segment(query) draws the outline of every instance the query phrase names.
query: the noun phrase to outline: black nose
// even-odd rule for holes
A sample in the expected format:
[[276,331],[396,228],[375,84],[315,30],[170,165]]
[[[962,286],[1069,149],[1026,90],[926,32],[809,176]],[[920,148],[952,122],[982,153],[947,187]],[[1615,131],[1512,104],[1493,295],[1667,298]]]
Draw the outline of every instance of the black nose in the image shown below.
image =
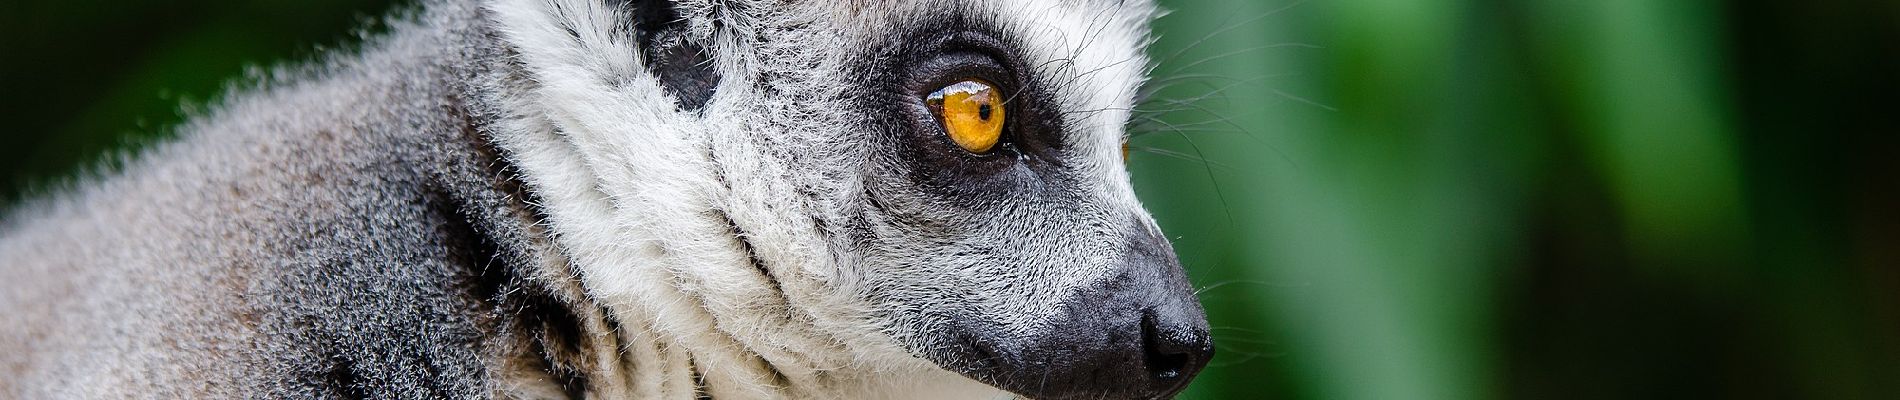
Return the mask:
[[1186,387],[1215,354],[1205,315],[1171,250],[1162,242],[1158,245],[1134,246],[1128,258],[1132,261],[1119,275],[1080,292],[1065,305],[1064,317],[1026,343],[998,337],[976,339],[987,351],[987,362],[972,371],[976,378],[1027,397],[1045,400],[1076,399],[1169,399]]
[[1206,330],[1197,330],[1192,324],[1185,324],[1177,320],[1165,322],[1151,311],[1143,319],[1141,325],[1145,372],[1159,385],[1169,386],[1171,392],[1177,391],[1187,383],[1189,379],[1200,371],[1212,357],[1214,351]]
[[981,369],[994,374],[977,374],[980,379],[1029,398],[1044,400],[1080,399],[1167,399],[1183,390],[1215,353],[1199,306],[1191,304],[1118,310],[1098,303],[1081,309],[1094,311],[1074,314],[1075,319],[1045,336],[1041,343],[1018,347],[1016,352],[991,347],[993,364]]
[[996,324],[984,318],[968,318],[949,326],[940,342],[929,345],[922,353],[948,369],[1028,398],[1044,400],[1083,399],[1168,399],[1181,392],[1215,355],[1206,317],[1169,243],[1150,227],[1145,234],[1130,236],[1115,274],[1074,289],[1049,319],[1027,327]]

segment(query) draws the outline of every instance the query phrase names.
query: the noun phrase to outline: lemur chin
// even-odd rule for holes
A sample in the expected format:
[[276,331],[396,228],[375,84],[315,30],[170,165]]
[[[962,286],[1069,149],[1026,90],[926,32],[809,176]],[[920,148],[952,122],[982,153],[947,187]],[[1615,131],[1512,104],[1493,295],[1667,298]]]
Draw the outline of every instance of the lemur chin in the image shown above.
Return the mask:
[[423,0],[357,51],[275,71],[177,128],[177,139],[142,151],[120,168],[8,212],[0,236],[0,398],[793,398],[1168,398],[1180,391],[1213,356],[1207,323],[1170,245],[1133,194],[1120,150],[1136,94],[1147,72],[1148,23],[1158,12],[1148,0],[786,1]]

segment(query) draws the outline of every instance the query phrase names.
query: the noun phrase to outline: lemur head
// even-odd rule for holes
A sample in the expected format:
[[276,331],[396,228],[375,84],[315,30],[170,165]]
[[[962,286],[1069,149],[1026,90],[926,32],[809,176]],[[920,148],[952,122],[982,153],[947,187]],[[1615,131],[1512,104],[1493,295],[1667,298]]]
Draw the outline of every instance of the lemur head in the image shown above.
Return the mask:
[[1156,398],[1177,393],[1213,355],[1207,323],[1170,245],[1134,195],[1123,161],[1124,128],[1149,64],[1143,53],[1155,7],[1145,0],[713,1],[496,0],[486,8],[517,63],[518,75],[495,83],[511,114],[495,135],[541,200],[551,228],[591,297],[650,339],[689,353],[709,384],[760,380],[779,387],[867,385],[901,389],[907,382],[839,383],[943,370],[1021,395],[1040,398]]

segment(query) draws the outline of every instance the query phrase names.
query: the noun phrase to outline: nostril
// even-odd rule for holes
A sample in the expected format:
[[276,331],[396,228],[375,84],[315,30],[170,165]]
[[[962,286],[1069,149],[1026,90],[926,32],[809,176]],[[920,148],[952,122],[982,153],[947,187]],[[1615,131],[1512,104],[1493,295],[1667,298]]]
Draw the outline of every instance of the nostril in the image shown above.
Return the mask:
[[1165,332],[1157,328],[1155,317],[1152,311],[1144,316],[1141,326],[1146,367],[1150,375],[1155,379],[1163,381],[1172,381],[1182,378],[1193,361],[1193,350],[1169,332]]

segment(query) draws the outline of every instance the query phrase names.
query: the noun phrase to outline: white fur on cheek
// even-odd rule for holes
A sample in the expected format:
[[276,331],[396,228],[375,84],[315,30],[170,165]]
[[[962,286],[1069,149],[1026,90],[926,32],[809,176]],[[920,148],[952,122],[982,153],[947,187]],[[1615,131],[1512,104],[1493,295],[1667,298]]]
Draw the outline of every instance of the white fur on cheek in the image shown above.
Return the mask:
[[[689,372],[649,366],[676,365],[686,356],[705,373],[710,387],[766,389],[769,376],[756,364],[724,350],[739,347],[723,335],[709,335],[713,318],[692,295],[676,284],[679,279],[663,262],[662,236],[670,226],[655,226],[637,213],[675,211],[704,203],[703,194],[682,186],[705,174],[692,168],[694,153],[686,139],[696,128],[672,114],[671,102],[639,98],[638,94],[662,93],[656,83],[637,72],[636,54],[615,51],[612,38],[592,30],[574,29],[582,37],[569,36],[563,25],[612,15],[591,2],[568,2],[552,8],[549,2],[522,0],[497,2],[489,7],[539,86],[521,95],[534,97],[521,125],[498,135],[497,141],[515,155],[531,186],[541,195],[558,242],[567,250],[581,273],[583,286],[621,322],[654,330],[658,358],[635,370],[635,390],[669,398],[696,392]],[[634,171],[678,177],[679,184],[637,188],[628,186]],[[755,391],[742,397],[769,398],[773,393]],[[608,81],[625,82],[621,88],[604,87]],[[617,58],[602,58],[600,54],[621,55]]]
[[[631,332],[622,332],[631,362],[626,391],[642,397],[689,397],[698,390],[719,398],[827,398],[875,392],[902,393],[934,385],[937,394],[960,393],[927,382],[959,382],[951,386],[969,387],[974,383],[910,356],[851,311],[869,308],[823,289],[821,280],[802,271],[836,270],[814,265],[829,262],[816,230],[785,213],[797,210],[760,204],[758,196],[732,201],[730,192],[759,193],[788,191],[771,183],[790,171],[771,169],[753,147],[725,146],[718,153],[722,167],[712,160],[711,137],[732,138],[744,123],[679,112],[654,78],[645,73],[626,38],[615,36],[616,12],[592,1],[505,0],[489,5],[505,39],[513,45],[531,82],[516,89],[509,108],[521,112],[504,122],[496,139],[524,172],[524,179],[541,197],[557,242],[568,252],[586,290]],[[794,281],[775,283],[761,273],[734,231],[734,224],[750,227],[747,234],[757,237],[759,258]],[[721,101],[706,108],[707,115],[720,115]],[[704,381],[696,388],[694,368]],[[729,191],[721,182],[741,187]]]

